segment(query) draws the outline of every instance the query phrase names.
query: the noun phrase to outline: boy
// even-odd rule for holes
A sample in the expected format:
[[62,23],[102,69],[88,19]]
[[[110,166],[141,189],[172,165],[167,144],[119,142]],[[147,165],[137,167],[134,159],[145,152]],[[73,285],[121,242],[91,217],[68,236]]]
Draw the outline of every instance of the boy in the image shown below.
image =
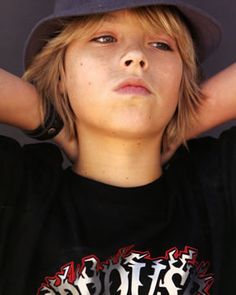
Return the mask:
[[[61,155],[55,147],[47,144],[30,145],[21,148],[12,139],[1,138],[1,185],[3,192],[1,199],[1,268],[5,271],[1,275],[0,285],[2,294],[232,294],[234,288],[229,285],[235,260],[234,253],[235,216],[234,153],[234,130],[229,131],[218,140],[204,139],[189,143],[188,150],[181,148],[165,169],[161,165],[161,153],[180,140],[184,142],[189,126],[196,126],[196,115],[205,114],[204,99],[199,90],[197,60],[202,60],[216,47],[219,40],[219,30],[214,21],[192,6],[174,1],[111,1],[57,1],[55,14],[37,25],[29,39],[26,51],[26,72],[24,77],[35,86],[40,96],[36,94],[34,89],[19,82],[20,87],[27,88],[35,106],[35,117],[12,120],[9,112],[2,121],[26,129],[33,129],[40,120],[40,113],[46,113],[45,125],[32,133],[35,138],[44,139],[60,130],[62,126],[60,119],[51,120],[52,104],[64,121],[64,131],[77,142],[73,147],[73,155],[76,147],[76,158],[71,169],[61,170]],[[17,108],[4,101],[11,111]],[[219,121],[234,114],[221,115]],[[209,109],[213,108],[208,100]],[[201,113],[201,103],[204,109]]]

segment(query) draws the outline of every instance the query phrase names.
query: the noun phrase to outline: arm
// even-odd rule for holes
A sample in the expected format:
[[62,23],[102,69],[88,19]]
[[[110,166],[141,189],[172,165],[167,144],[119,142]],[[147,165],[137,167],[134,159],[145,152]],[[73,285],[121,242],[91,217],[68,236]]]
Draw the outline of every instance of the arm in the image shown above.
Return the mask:
[[189,130],[186,137],[189,139],[201,133],[219,125],[230,120],[236,119],[236,63],[233,64],[217,74],[203,83],[202,88],[202,92],[205,98],[202,105],[199,110],[198,117],[198,121],[195,126]]
[[0,122],[7,124],[12,125],[19,128],[28,130],[32,130],[36,128],[40,125],[41,121],[40,110],[40,100],[35,89],[32,85],[9,73],[1,69],[0,70]]
[[[0,68],[0,122],[11,125],[17,127],[21,129],[29,130],[33,130],[41,124],[42,120],[40,105],[40,99],[34,86],[11,74],[7,72]],[[68,140],[64,127],[62,131],[52,140],[63,149],[70,160],[73,161],[76,159],[77,151],[77,147],[75,139]]]
[[[186,139],[190,139],[210,129],[230,120],[236,119],[236,62],[225,69],[209,79],[202,84],[202,91],[204,98],[203,102],[199,110],[197,121],[195,125],[188,130],[186,135]],[[180,144],[176,143],[176,144],[170,147],[169,150],[162,155],[162,164],[168,161],[174,153]]]

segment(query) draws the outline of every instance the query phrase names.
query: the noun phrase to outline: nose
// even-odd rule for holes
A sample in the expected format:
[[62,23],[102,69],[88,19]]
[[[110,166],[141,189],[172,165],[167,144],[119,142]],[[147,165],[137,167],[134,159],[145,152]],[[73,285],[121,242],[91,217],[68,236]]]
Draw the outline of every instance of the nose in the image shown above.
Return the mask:
[[122,67],[128,69],[138,70],[142,70],[145,71],[148,67],[148,61],[145,55],[141,49],[135,50],[127,50],[129,51],[125,53],[121,60]]

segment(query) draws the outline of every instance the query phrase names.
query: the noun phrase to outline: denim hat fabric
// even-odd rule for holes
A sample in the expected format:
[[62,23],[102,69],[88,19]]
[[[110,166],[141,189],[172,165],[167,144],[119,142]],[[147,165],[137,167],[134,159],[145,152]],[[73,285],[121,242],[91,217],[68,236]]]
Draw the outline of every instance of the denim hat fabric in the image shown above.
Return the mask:
[[110,12],[123,9],[129,9],[137,7],[159,5],[171,5],[176,7],[183,16],[185,20],[189,25],[197,46],[198,57],[201,62],[209,56],[219,45],[221,38],[221,29],[217,21],[195,5],[199,1],[189,0],[120,0],[55,0],[55,5],[53,14],[52,14],[38,22],[31,32],[29,37],[25,45],[24,57],[25,69],[29,66],[35,56],[42,48],[50,37],[54,35],[60,28],[60,22],[57,20],[70,17]]

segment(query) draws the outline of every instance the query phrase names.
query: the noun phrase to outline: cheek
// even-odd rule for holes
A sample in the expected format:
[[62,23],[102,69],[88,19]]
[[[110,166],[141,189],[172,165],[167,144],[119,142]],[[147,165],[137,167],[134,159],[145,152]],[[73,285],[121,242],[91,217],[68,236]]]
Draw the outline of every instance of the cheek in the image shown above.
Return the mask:
[[71,106],[76,116],[80,120],[96,120],[100,112],[104,103],[101,93],[106,97],[106,88],[102,86],[106,84],[106,74],[102,67],[99,68],[99,73],[92,67],[90,62],[84,60],[80,60],[80,62],[70,66],[70,70],[67,76],[66,82],[66,86],[69,99]]
[[88,64],[87,65],[83,59],[78,59],[80,60],[76,60],[76,62],[67,64],[66,83],[66,89],[73,109],[73,105],[75,107],[79,100],[79,99],[83,99],[83,98],[86,94],[89,95],[90,90],[94,85],[94,81],[92,73],[91,75],[91,70]]
[[182,78],[183,68],[183,64],[181,59],[178,55],[177,57],[173,57],[173,60],[165,65],[163,70],[164,76],[165,74],[165,79],[169,80],[170,86],[172,85],[175,88],[180,86],[180,83]]
[[158,67],[158,72],[156,76],[157,78],[156,83],[157,87],[157,91],[160,96],[160,101],[162,112],[162,117],[166,122],[171,119],[176,109],[178,103],[182,78],[183,68],[182,62],[180,58],[176,59],[172,62],[168,62],[164,63]]
[[73,86],[69,88],[82,89],[87,89],[88,93],[92,87],[97,87],[101,88],[103,81],[105,81],[109,75],[110,70],[107,64],[107,60],[105,60],[104,56],[96,56],[92,58],[91,55],[87,56],[88,55],[76,56],[67,66],[68,72],[68,86]]
[[182,60],[178,60],[174,62],[164,63],[158,66],[157,65],[156,82],[157,88],[159,88],[163,97],[170,98],[172,97],[173,99],[177,97],[179,93],[182,77],[183,71]]
[[173,98],[173,100],[178,99],[179,95],[181,82],[183,73],[183,66],[182,61],[179,56],[179,58],[176,59],[175,62],[171,63],[170,64],[166,66],[165,71],[163,71],[164,75],[163,79],[165,80],[167,86],[166,89],[167,95]]

